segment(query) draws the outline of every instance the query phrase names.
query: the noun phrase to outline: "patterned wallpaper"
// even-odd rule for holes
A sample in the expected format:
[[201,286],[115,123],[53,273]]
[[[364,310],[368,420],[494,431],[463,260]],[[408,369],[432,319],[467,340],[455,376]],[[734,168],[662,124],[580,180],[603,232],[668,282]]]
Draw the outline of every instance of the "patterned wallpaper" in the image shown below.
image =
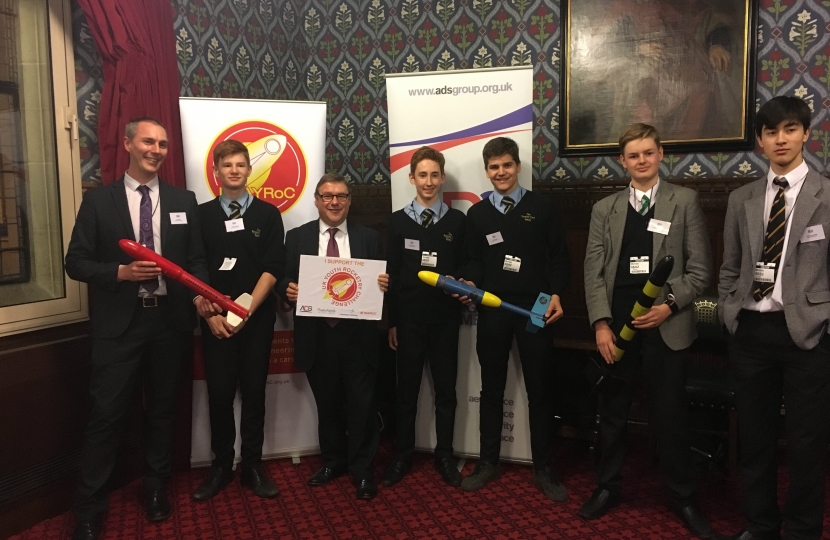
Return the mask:
[[[532,64],[534,69],[534,105],[533,170],[535,182],[620,179],[625,173],[615,157],[560,158],[557,154],[559,119],[559,86],[561,63],[560,1],[556,0],[182,0],[171,0],[182,85],[181,95],[276,99],[323,100],[329,102],[326,168],[346,174],[356,183],[389,183],[389,173],[384,73],[476,68]],[[812,135],[808,143],[807,162],[815,169],[828,175],[830,168],[830,0],[761,0],[758,38],[757,81],[758,105],[775,95],[796,95],[806,100],[814,111]],[[99,181],[96,124],[101,84],[100,61],[82,12],[74,7],[74,36],[84,181]],[[766,159],[756,152],[666,154],[660,173],[666,178],[690,178],[758,176],[766,170]]]

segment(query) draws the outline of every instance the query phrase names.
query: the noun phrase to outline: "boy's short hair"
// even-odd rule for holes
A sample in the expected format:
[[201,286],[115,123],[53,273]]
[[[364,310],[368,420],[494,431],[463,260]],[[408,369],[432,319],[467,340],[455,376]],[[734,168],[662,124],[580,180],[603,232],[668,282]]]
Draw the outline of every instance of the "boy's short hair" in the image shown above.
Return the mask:
[[654,140],[659,149],[661,145],[659,132],[654,126],[643,123],[634,123],[627,127],[620,135],[619,142],[620,154],[623,155],[625,147],[630,142],[647,138],[650,138]]
[[445,159],[442,153],[428,146],[423,146],[415,151],[411,159],[410,166],[410,173],[414,175],[418,163],[424,160],[430,160],[438,163],[442,176],[444,172]]
[[756,135],[760,138],[764,128],[775,128],[783,121],[797,122],[801,124],[806,132],[810,128],[811,118],[811,111],[806,102],[799,98],[791,96],[776,96],[765,103],[759,110],[756,116],[756,124],[755,129]]
[[250,157],[247,147],[239,141],[231,139],[229,139],[220,143],[214,148],[213,155],[213,162],[215,167],[218,167],[219,163],[226,157],[238,154],[243,154],[248,165],[250,168]]
[[348,183],[345,177],[339,173],[333,172],[325,173],[318,182],[315,188],[315,194],[319,196],[319,189],[323,184],[328,183],[341,183],[345,185],[347,189],[347,192],[350,192],[350,188]]
[[517,143],[512,139],[505,137],[496,137],[486,143],[483,149],[483,159],[485,168],[487,168],[490,159],[493,158],[504,155],[509,154],[516,164],[520,164],[519,151]]
[[136,133],[139,123],[144,122],[150,123],[156,125],[165,129],[161,122],[155,118],[147,116],[148,117],[139,117],[131,119],[125,126],[125,138],[132,140]]

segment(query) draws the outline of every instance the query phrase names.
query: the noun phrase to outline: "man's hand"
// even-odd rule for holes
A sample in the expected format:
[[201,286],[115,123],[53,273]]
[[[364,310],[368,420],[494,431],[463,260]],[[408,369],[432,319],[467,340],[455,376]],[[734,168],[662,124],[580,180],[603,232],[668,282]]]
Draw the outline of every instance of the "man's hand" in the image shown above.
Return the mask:
[[731,54],[727,49],[720,45],[713,45],[709,50],[709,62],[716,71],[728,72],[731,59]]
[[397,331],[396,327],[391,327],[388,331],[388,342],[391,349],[397,350],[398,346]]
[[228,324],[228,326],[232,328],[232,334],[235,334],[239,332],[245,325],[245,324],[249,319],[251,315],[251,313],[249,313],[249,315],[239,323],[236,327],[232,327],[232,326]]
[[298,298],[298,284],[292,282],[287,285],[286,291],[286,296],[290,302],[296,303]]
[[225,317],[220,315],[217,315],[206,319],[212,334],[218,339],[229,338],[233,336],[234,329],[227,321]]
[[[457,298],[461,303],[465,305],[469,305],[473,303],[472,299],[466,296],[461,296],[457,294],[452,294],[452,298]],[[475,286],[474,282],[465,280],[459,277],[458,282],[466,284],[472,287],[476,287]],[[446,277],[451,277],[450,275]]]
[[203,318],[208,319],[214,316],[222,314],[223,310],[220,306],[208,300],[201,296],[197,296],[194,301],[198,314]]
[[598,350],[607,364],[612,364],[616,361],[616,357],[614,345],[616,337],[605,320],[601,320],[594,323],[596,341]]
[[671,309],[665,304],[660,304],[662,305],[655,306],[646,314],[636,318],[633,320],[632,325],[638,330],[645,330],[655,328],[664,322],[671,314]]
[[117,276],[118,281],[133,281],[135,282],[149,280],[158,277],[162,272],[155,262],[149,261],[134,261],[128,265],[119,265]]
[[387,292],[389,283],[389,275],[385,273],[383,274],[379,274],[378,279],[378,285],[382,292]]
[[554,322],[563,316],[563,312],[559,295],[551,295],[550,300],[549,306],[544,316],[545,320],[545,326],[546,326]]

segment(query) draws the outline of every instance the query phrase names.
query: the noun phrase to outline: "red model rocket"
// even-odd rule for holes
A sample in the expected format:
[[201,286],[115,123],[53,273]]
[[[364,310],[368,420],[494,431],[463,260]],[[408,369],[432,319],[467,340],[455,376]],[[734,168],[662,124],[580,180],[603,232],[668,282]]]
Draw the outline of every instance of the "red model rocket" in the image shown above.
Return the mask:
[[[231,314],[238,316],[240,322],[250,314],[247,308],[223,295],[186,271],[179,266],[151,250],[129,239],[121,239],[119,243],[120,248],[135,260],[155,262],[165,276],[178,282],[229,312],[228,322],[233,326],[238,326],[232,320]],[[236,300],[244,302],[252,297],[246,293],[241,296]]]

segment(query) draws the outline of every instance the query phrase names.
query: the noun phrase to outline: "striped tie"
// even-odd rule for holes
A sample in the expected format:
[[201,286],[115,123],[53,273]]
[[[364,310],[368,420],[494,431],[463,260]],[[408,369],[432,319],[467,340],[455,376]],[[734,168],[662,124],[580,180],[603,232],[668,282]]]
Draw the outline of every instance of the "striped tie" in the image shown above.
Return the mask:
[[506,214],[510,212],[513,208],[515,204],[515,201],[510,197],[506,196],[502,198],[502,204],[504,208],[504,214]]
[[[762,258],[762,263],[777,263],[773,273],[776,277],[783,250],[783,245],[786,229],[786,201],[784,193],[789,184],[785,177],[777,177],[772,181],[779,188],[774,200],[770,212],[764,243]],[[753,298],[758,303],[774,289],[774,283],[763,283],[755,281],[753,289]]]
[[241,217],[241,205],[236,201],[231,201],[229,205],[230,211],[230,219],[237,219]]
[[433,222],[434,213],[431,209],[427,208],[422,211],[421,216],[421,224],[424,228],[428,228]]
[[641,200],[641,208],[639,213],[644,216],[649,210],[650,200],[648,196],[644,194]]

